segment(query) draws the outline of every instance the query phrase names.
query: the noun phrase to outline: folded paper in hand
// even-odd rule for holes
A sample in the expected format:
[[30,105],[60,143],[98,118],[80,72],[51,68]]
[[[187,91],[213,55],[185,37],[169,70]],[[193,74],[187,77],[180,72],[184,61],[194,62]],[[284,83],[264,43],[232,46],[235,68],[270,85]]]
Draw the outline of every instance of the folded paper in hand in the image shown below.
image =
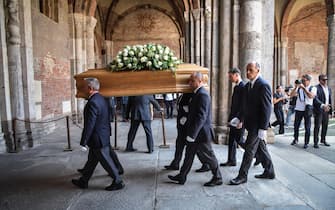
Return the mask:
[[234,117],[229,123],[231,126],[236,127],[237,127],[237,126],[240,122],[240,120],[236,117]]

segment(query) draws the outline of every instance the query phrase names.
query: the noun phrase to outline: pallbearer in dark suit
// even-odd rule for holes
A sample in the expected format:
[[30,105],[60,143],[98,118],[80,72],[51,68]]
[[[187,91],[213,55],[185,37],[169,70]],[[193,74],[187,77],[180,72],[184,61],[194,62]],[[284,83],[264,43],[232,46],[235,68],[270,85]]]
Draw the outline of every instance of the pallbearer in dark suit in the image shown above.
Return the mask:
[[[182,158],[183,151],[186,144],[187,143],[186,138],[187,134],[186,123],[189,112],[189,105],[192,99],[193,93],[183,93],[177,100],[177,134],[176,143],[175,147],[176,147],[174,158],[171,162],[170,165],[164,165],[165,169],[170,170],[179,170],[179,165]],[[208,171],[210,170],[209,165],[206,164],[203,160],[203,155],[197,153],[199,159],[201,163],[203,163],[202,167],[201,168],[196,170],[196,172],[203,172]]]
[[158,102],[154,99],[152,95],[146,95],[142,96],[133,96],[129,97],[126,115],[126,118],[128,121],[129,117],[129,113],[131,113],[131,125],[128,134],[128,139],[126,149],[126,151],[130,152],[138,150],[133,147],[133,142],[135,138],[138,127],[141,122],[145,131],[146,135],[147,145],[148,149],[148,153],[152,153],[154,149],[153,148],[154,145],[151,127],[151,115],[150,104],[152,104],[156,110],[163,112],[161,111],[163,111],[160,106]]
[[195,154],[198,152],[202,154],[204,158],[205,163],[209,165],[213,175],[212,179],[208,182],[203,185],[206,186],[213,186],[222,184],[222,178],[221,174],[219,170],[218,163],[211,145],[211,143],[214,137],[214,133],[213,129],[211,125],[211,104],[210,97],[208,93],[203,86],[203,77],[200,72],[196,72],[190,75],[189,83],[194,93],[192,100],[189,106],[189,114],[186,123],[186,138],[187,142],[185,158],[179,174],[175,176],[167,176],[172,180],[178,182],[178,184],[184,184],[186,180],[188,174],[192,166]]
[[318,144],[319,140],[319,133],[320,127],[322,124],[321,135],[321,143],[322,143],[326,146],[330,146],[326,141],[326,137],[328,124],[329,120],[329,114],[330,116],[332,112],[332,108],[331,89],[328,87],[327,82],[327,76],[323,74],[322,74],[320,75],[319,76],[319,83],[316,87],[317,89],[317,93],[313,101],[314,110],[314,148],[319,148]]
[[99,81],[95,78],[86,78],[85,80],[87,84],[87,95],[88,101],[84,109],[84,126],[80,143],[80,145],[84,147],[88,146],[89,150],[88,159],[84,170],[82,176],[78,179],[73,179],[72,182],[75,185],[83,189],[88,187],[88,182],[92,175],[96,167],[99,162],[108,173],[113,179],[113,183],[109,186],[104,189],[109,190],[118,190],[123,188],[124,184],[121,178],[118,173],[118,170],[115,164],[110,155],[110,153],[115,151],[110,151],[110,134],[111,134],[109,114],[109,108],[107,103],[104,97],[100,95],[98,91],[100,86]]
[[264,174],[254,176],[257,178],[275,179],[275,175],[271,157],[267,149],[265,141],[266,130],[268,129],[272,106],[272,98],[271,89],[268,83],[260,77],[260,65],[256,62],[252,62],[247,65],[247,77],[250,81],[246,85],[244,89],[245,91],[245,99],[242,117],[242,121],[248,132],[248,135],[245,144],[245,150],[238,176],[230,181],[230,184],[235,185],[247,182],[248,171],[251,165],[253,157],[255,156],[256,150],[264,169]]
[[230,131],[229,129],[228,157],[227,162],[219,164],[222,166],[236,166],[236,149],[238,144],[241,145],[245,142],[243,137],[244,133],[244,127],[241,121],[242,117],[243,97],[243,93],[245,82],[241,78],[241,71],[237,68],[233,68],[228,71],[229,79],[231,82],[236,84],[233,91],[231,107],[229,116],[228,118]]

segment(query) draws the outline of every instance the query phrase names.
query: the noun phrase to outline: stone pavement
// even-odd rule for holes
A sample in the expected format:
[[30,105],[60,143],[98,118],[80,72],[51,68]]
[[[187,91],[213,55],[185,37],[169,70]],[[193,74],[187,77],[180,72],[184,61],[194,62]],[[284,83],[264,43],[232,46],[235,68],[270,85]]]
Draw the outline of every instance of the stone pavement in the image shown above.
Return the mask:
[[[162,129],[160,119],[155,119],[152,124],[155,143],[155,150],[153,154],[147,154],[144,130],[140,127],[135,140],[134,146],[139,151],[131,153],[124,152],[129,123],[118,122],[118,144],[120,148],[117,152],[125,170],[123,177],[126,186],[123,190],[112,192],[105,191],[104,187],[110,184],[111,180],[99,164],[89,184],[89,188],[84,190],[77,188],[71,184],[71,179],[80,177],[76,170],[82,167],[86,160],[87,153],[80,151],[79,144],[81,129],[73,125],[71,127],[72,152],[62,152],[67,145],[66,132],[65,128],[60,129],[42,139],[39,145],[32,149],[10,154],[0,154],[0,209],[32,209],[36,210],[55,209],[119,209],[142,209],[146,210],[157,209],[272,209],[335,209],[335,137],[330,135],[327,139],[331,147],[322,146],[318,149],[314,149],[312,145],[306,150],[302,149],[302,135],[298,146],[291,146],[292,134],[277,136],[274,144],[269,145],[269,149],[272,156],[276,174],[276,180],[263,180],[255,179],[253,175],[262,173],[261,166],[251,167],[247,183],[237,186],[228,186],[229,180],[237,175],[243,153],[240,148],[237,153],[238,167],[220,167],[223,177],[224,184],[213,188],[203,187],[204,183],[210,180],[211,172],[197,174],[193,171],[200,167],[200,162],[196,159],[185,185],[172,184],[166,176],[170,174],[174,175],[178,172],[164,170],[163,166],[170,163],[174,153],[174,143],[176,135],[175,119],[165,120],[167,141],[171,148],[165,149],[157,147],[162,143]],[[220,163],[226,161],[227,145],[213,145],[216,154]],[[114,144],[114,135],[110,140]]]

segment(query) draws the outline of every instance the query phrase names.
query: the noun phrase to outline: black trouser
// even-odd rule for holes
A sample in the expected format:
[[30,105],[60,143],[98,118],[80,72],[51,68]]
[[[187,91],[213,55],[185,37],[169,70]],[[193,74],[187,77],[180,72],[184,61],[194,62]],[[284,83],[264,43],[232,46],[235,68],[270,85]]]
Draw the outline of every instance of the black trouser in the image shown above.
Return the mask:
[[172,100],[170,101],[163,101],[165,102],[166,110],[166,117],[168,118],[172,118],[173,116],[173,102]]
[[279,129],[279,133],[282,134],[284,133],[284,114],[282,109],[275,108],[274,111],[275,115],[277,120],[270,125],[275,126],[279,125],[280,126]]
[[305,138],[304,142],[305,144],[309,144],[310,137],[311,119],[311,115],[308,114],[308,112],[302,111],[300,111],[296,110],[295,112],[294,129],[294,140],[298,141],[299,133],[299,129],[302,119],[303,118],[304,118],[305,132]]
[[147,146],[149,152],[153,151],[153,146],[154,146],[152,133],[151,126],[151,120],[132,120],[131,123],[130,129],[128,135],[128,139],[126,149],[131,150],[129,149],[133,149],[133,142],[135,138],[136,134],[137,131],[140,123],[142,123],[142,125],[144,129],[146,134]]
[[327,129],[329,120],[329,112],[322,111],[318,113],[314,113],[314,144],[318,144],[319,140],[319,133],[320,127],[322,124],[321,135],[321,143],[323,143],[325,142],[325,138],[327,133]]
[[[123,170],[124,170],[122,165],[119,160],[117,155],[113,149],[112,149],[110,145],[110,156],[112,160],[113,160],[115,165],[119,172],[123,172]],[[88,166],[88,160],[85,164],[83,169],[86,170],[87,170]]]
[[[181,135],[179,134],[185,131],[182,131],[178,130],[178,134],[176,140],[174,159],[172,161],[170,165],[175,167],[178,168],[179,168],[179,165],[182,158],[183,151],[187,143],[185,135]],[[198,151],[196,154],[197,154],[199,160],[203,165],[206,164],[205,161],[206,158]]]
[[236,163],[236,151],[238,143],[240,145],[244,148],[244,137],[243,139],[245,129],[244,128],[238,129],[234,127],[230,127],[229,135],[228,150],[228,158],[227,162]]
[[85,169],[81,178],[80,178],[83,182],[87,183],[91,177],[99,161],[102,166],[114,180],[114,182],[119,183],[122,181],[121,178],[118,173],[118,170],[115,164],[110,155],[110,146],[106,146],[104,147],[99,149],[95,149],[91,148],[89,150],[88,159],[85,165]]
[[187,175],[189,172],[192,166],[195,155],[197,152],[202,155],[204,162],[205,163],[209,165],[213,175],[213,177],[220,179],[222,178],[221,173],[219,169],[218,162],[216,158],[210,142],[187,142],[186,147],[186,149],[184,161],[180,171],[180,176],[184,179],[186,180]]
[[242,163],[239,171],[239,175],[238,176],[242,178],[247,178],[248,174],[248,171],[251,165],[254,156],[255,156],[256,152],[258,153],[257,158],[259,158],[264,168],[264,173],[274,174],[274,170],[272,162],[271,157],[267,149],[265,141],[259,138],[258,137],[258,131],[248,131],[248,135],[246,141],[244,145],[245,147],[245,151],[243,155]]

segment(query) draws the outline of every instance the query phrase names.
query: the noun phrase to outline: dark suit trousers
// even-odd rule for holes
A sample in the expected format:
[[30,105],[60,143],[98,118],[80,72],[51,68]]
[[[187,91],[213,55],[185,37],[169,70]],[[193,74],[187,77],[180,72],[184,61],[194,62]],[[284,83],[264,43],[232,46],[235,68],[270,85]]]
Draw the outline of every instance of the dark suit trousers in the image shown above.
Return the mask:
[[307,112],[303,111],[300,111],[296,110],[295,113],[294,130],[294,140],[298,141],[299,133],[299,129],[302,119],[303,118],[304,118],[305,132],[305,144],[309,144],[310,137],[311,121],[311,116],[308,115]]
[[229,135],[228,150],[228,162],[236,163],[236,149],[238,144],[244,147],[244,141],[243,137],[244,133],[244,128],[238,129],[237,129],[234,127],[230,127]]
[[189,172],[192,166],[195,155],[197,152],[202,155],[201,159],[203,159],[203,164],[205,163],[209,165],[213,175],[213,177],[221,179],[222,178],[217,159],[216,158],[210,142],[187,142],[185,156],[183,164],[180,171],[180,175],[186,180],[187,175]]
[[274,111],[275,115],[277,120],[271,124],[273,125],[271,126],[275,126],[279,125],[280,126],[279,131],[279,133],[284,133],[284,114],[282,109],[275,108]]
[[94,149],[90,148],[89,151],[88,158],[87,162],[85,166],[85,169],[81,178],[80,179],[86,183],[88,182],[92,175],[99,161],[102,166],[114,180],[114,182],[118,183],[122,181],[121,178],[118,173],[118,170],[115,164],[110,155],[110,146],[106,146],[100,149]]
[[[173,166],[178,167],[179,169],[179,165],[182,158],[183,151],[187,143],[186,139],[187,138],[183,135],[178,134],[176,140],[174,159],[172,161],[170,165]],[[205,164],[206,157],[203,157],[206,155],[202,155],[199,150],[197,153],[196,151],[198,158],[202,164]],[[178,131],[178,133],[185,132],[183,131]]]
[[268,173],[274,173],[274,170],[272,162],[271,157],[267,149],[265,141],[258,138],[258,134],[256,133],[259,131],[249,131],[245,144],[245,150],[242,161],[238,176],[242,178],[247,178],[248,174],[248,171],[251,165],[254,156],[255,156],[256,152],[258,153],[257,157],[261,162],[263,166],[265,171],[263,172]]
[[318,144],[319,140],[319,133],[320,127],[322,124],[321,135],[321,142],[325,142],[326,134],[327,134],[327,130],[329,119],[329,113],[327,112],[322,111],[322,112],[314,114],[314,144]]
[[147,147],[149,151],[153,151],[153,145],[154,147],[153,140],[153,139],[151,127],[151,120],[132,120],[131,123],[130,129],[128,135],[128,140],[126,149],[133,149],[133,143],[140,123],[142,123],[142,125],[144,129],[146,134],[147,146]]
[[[122,165],[119,160],[117,155],[113,149],[112,149],[110,145],[110,155],[116,166],[119,172],[124,170]],[[86,170],[87,170],[87,169],[89,162],[86,162],[84,168],[82,169]]]

